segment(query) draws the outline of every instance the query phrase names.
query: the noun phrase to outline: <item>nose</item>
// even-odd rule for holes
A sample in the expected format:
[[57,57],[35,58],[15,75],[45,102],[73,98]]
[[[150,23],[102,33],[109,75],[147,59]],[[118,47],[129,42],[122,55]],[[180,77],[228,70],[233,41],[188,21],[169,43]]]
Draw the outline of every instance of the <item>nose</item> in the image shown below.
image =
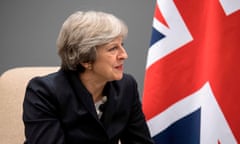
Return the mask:
[[124,60],[128,58],[128,55],[124,47],[122,46],[121,46],[118,57],[119,59]]

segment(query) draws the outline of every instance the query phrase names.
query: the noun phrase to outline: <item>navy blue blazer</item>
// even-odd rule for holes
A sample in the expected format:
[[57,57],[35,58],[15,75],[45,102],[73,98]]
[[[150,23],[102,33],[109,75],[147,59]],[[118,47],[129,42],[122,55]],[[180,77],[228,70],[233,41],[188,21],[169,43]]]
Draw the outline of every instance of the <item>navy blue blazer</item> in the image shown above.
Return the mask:
[[65,71],[61,69],[57,72],[46,76],[33,78],[29,83],[27,87],[23,104],[23,119],[25,127],[25,133],[26,137],[25,144],[117,144],[120,138],[122,144],[153,144],[142,110],[136,82],[132,76],[125,74],[121,80],[117,81],[108,82],[104,89],[104,94],[108,97],[107,101],[104,105],[103,115],[102,115],[101,119],[98,118],[92,97],[91,95],[80,81],[76,72],[70,71]]

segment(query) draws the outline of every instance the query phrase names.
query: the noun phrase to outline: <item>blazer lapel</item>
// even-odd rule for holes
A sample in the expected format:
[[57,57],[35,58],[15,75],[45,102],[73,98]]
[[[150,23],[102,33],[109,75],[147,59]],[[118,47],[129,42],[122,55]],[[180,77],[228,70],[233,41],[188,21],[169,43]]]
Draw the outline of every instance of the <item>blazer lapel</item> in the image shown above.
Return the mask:
[[118,96],[118,92],[116,88],[117,87],[114,87],[112,82],[111,82],[107,83],[107,84],[104,89],[104,93],[107,97],[107,102],[105,104],[105,108],[103,112],[103,114],[101,118],[101,120],[105,128],[107,129],[109,125],[111,122],[113,116],[115,112],[118,107],[118,103],[117,102],[119,97]]
[[78,76],[77,72],[69,72],[68,75],[69,79],[74,91],[77,96],[77,97],[79,100],[94,118],[98,121],[98,117],[96,111],[93,100],[91,95],[84,86],[79,79]]

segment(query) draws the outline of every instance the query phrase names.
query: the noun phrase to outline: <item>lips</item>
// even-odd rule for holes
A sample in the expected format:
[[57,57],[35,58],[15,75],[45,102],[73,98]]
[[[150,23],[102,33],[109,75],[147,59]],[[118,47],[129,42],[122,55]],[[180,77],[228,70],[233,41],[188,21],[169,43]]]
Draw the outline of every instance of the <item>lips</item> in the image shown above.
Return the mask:
[[122,71],[123,69],[123,64],[120,65],[115,67],[117,69]]

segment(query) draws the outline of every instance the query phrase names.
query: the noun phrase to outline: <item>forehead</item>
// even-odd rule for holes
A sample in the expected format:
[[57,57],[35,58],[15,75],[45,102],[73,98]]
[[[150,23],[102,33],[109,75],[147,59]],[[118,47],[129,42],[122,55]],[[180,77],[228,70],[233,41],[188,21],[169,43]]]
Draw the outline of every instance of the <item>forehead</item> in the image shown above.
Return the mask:
[[109,42],[109,43],[98,46],[98,48],[106,47],[110,47],[115,45],[122,44],[123,40],[123,38],[124,37],[120,36],[116,38]]

